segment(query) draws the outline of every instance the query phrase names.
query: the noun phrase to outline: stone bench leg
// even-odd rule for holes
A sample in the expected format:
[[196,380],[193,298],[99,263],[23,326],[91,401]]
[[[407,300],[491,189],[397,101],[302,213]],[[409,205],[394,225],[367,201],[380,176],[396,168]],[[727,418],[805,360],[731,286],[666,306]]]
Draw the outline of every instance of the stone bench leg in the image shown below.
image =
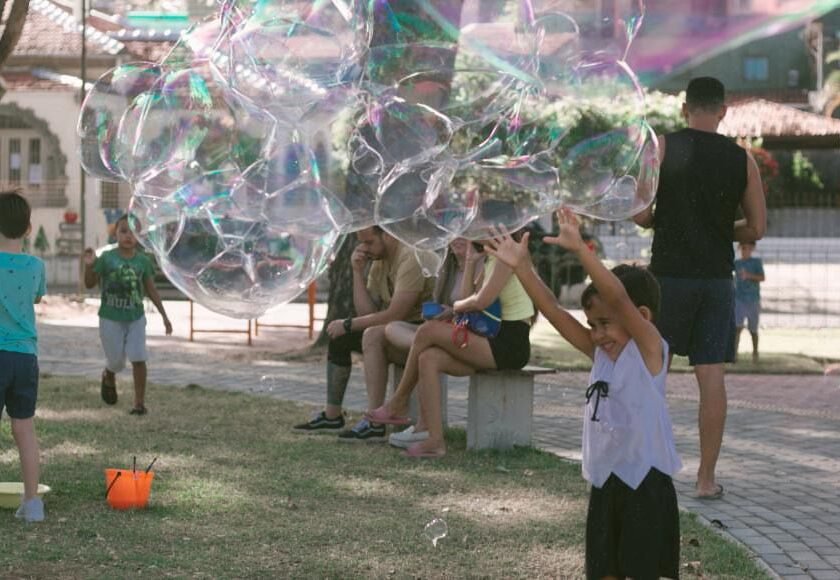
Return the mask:
[[468,403],[467,432],[467,449],[505,449],[515,446],[530,446],[532,442],[532,427],[534,380],[533,376],[520,374],[490,373],[470,376]]
[[[448,425],[448,415],[447,411],[448,391],[448,375],[440,374],[441,394],[441,400],[442,410],[441,408],[442,424],[445,429]],[[419,420],[420,412],[419,401],[417,397],[417,389],[415,388],[411,395],[409,403],[409,416],[415,424]],[[395,391],[403,375],[404,367],[396,364],[391,364],[391,375],[392,379],[391,386],[391,393]]]

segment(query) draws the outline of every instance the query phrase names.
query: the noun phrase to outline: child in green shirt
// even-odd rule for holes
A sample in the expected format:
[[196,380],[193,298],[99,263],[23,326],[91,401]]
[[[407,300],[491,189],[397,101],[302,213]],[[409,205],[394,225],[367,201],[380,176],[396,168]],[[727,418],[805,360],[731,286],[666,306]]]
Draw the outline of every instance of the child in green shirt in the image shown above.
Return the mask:
[[85,286],[90,289],[99,284],[101,288],[101,303],[99,311],[101,341],[106,358],[106,367],[102,374],[101,393],[103,401],[110,405],[117,404],[116,374],[124,368],[126,355],[132,363],[134,386],[134,404],[129,414],[142,416],[148,412],[145,406],[145,392],[147,372],[146,336],[145,332],[146,322],[143,301],[144,294],[150,298],[162,316],[167,335],[171,335],[172,327],[154,283],[154,266],[152,260],[144,253],[137,251],[137,241],[129,226],[127,214],[116,221],[117,248],[107,251],[96,257],[92,249],[86,249],[84,258],[85,266]]

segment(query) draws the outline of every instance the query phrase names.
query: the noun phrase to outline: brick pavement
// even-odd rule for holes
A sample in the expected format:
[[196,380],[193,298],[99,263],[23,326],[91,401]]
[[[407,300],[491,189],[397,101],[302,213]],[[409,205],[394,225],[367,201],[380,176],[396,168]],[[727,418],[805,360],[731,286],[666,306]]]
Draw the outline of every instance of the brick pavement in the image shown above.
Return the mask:
[[[677,445],[686,467],[676,481],[681,506],[701,516],[750,548],[771,569],[782,578],[840,579],[840,377],[780,375],[729,375],[730,411],[718,474],[728,493],[721,501],[701,502],[691,497],[698,456],[696,389],[692,375],[673,374],[669,379],[669,400]],[[178,337],[164,338],[156,320],[150,323],[149,380],[162,384],[182,385],[193,383],[216,389],[247,391],[316,406],[324,403],[323,370],[322,364],[253,359],[257,350],[238,346],[239,338],[225,338],[212,342],[189,343]],[[535,437],[537,446],[573,460],[580,457],[581,408],[586,374],[565,372],[538,378],[535,396]],[[102,367],[95,318],[41,325],[41,372],[98,378]],[[449,382],[449,415],[451,423],[464,423],[466,415],[467,380],[455,379]],[[359,411],[366,406],[361,369],[353,373],[346,406]],[[223,365],[217,365],[221,348],[226,351]],[[213,374],[195,371],[213,365]],[[129,374],[122,373],[121,384],[129,384]]]

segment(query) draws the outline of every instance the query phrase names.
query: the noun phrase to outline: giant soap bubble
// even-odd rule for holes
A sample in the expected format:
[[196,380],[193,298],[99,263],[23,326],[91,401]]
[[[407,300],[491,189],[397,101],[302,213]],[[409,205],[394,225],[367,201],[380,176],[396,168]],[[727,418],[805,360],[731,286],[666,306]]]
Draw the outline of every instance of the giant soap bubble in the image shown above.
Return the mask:
[[649,205],[656,190],[659,162],[656,138],[646,121],[643,90],[626,60],[643,20],[644,7],[640,0],[623,4],[609,13],[575,0],[544,3],[528,0],[342,0],[292,1],[221,0],[217,15],[186,32],[160,63],[125,63],[102,75],[84,100],[78,126],[82,163],[87,172],[102,179],[127,181],[132,190],[130,225],[176,286],[207,307],[230,316],[252,318],[295,297],[326,268],[337,246],[346,235],[375,224],[414,249],[425,271],[434,272],[448,243],[455,238],[482,239],[499,223],[513,230],[564,205],[598,219],[623,220]]

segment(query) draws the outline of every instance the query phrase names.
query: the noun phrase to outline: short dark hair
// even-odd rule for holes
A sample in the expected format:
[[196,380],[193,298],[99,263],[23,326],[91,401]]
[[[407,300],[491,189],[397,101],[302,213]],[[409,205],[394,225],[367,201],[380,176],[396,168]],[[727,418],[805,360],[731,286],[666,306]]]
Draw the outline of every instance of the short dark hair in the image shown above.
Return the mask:
[[30,226],[31,212],[31,207],[27,200],[22,196],[18,190],[0,192],[0,234],[9,239],[21,239],[26,233]]
[[[652,319],[656,320],[659,312],[661,296],[659,283],[650,271],[646,268],[634,265],[619,264],[610,271],[620,280],[632,302],[638,307],[646,306],[651,311]],[[581,304],[584,309],[590,309],[592,297],[598,294],[598,290],[591,282],[585,289],[581,296]]]
[[123,221],[125,221],[128,226],[130,227],[130,225],[129,214],[125,213],[126,214],[123,214],[119,217],[117,219],[114,223],[114,227],[117,228],[119,223]]
[[686,91],[686,105],[691,109],[716,110],[725,104],[725,88],[721,81],[713,77],[699,77],[691,80],[688,84]]

